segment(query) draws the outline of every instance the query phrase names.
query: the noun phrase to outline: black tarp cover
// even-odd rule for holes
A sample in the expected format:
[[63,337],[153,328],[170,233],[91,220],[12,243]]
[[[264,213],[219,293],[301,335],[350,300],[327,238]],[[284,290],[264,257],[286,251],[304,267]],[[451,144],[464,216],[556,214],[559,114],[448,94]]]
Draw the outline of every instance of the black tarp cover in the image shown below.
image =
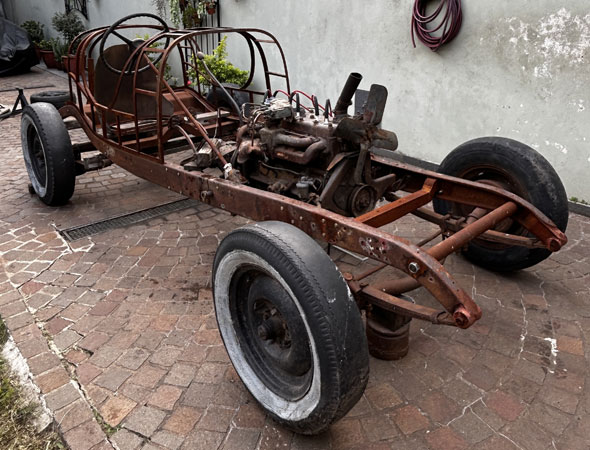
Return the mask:
[[30,67],[38,62],[33,45],[27,32],[13,23],[5,19],[0,18],[0,75],[5,75],[23,72],[29,70]]

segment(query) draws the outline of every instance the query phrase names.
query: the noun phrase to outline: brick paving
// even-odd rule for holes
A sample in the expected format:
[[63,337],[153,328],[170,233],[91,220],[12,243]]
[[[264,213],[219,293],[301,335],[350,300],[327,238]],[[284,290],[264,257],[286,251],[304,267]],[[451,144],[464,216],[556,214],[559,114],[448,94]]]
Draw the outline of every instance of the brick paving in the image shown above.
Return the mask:
[[[226,233],[248,221],[204,205],[70,243],[63,241],[55,230],[157,205],[180,197],[135,177],[114,166],[79,177],[72,202],[62,208],[49,208],[29,194],[20,145],[20,117],[0,122],[2,157],[0,168],[0,311],[68,445],[73,449],[335,449],[478,449],[573,450],[590,448],[590,390],[586,384],[590,353],[590,245],[585,238],[590,231],[590,219],[572,213],[568,233],[570,242],[565,249],[533,268],[509,275],[498,275],[473,266],[458,255],[448,258],[446,265],[482,308],[485,316],[468,331],[416,321],[412,322],[410,352],[402,361],[388,362],[371,358],[371,376],[366,392],[351,412],[322,436],[310,437],[292,434],[269,420],[246,391],[228,360],[216,327],[210,287],[211,264],[217,244]],[[31,74],[2,80],[2,87],[50,84],[63,89],[65,80],[36,68]],[[415,240],[428,233],[429,228],[408,217],[395,224],[395,233]],[[343,270],[360,271],[359,262],[340,253],[337,260]],[[14,92],[0,92],[0,103],[13,104]],[[425,304],[434,303],[420,290],[411,296]],[[84,138],[72,132],[73,140]]]

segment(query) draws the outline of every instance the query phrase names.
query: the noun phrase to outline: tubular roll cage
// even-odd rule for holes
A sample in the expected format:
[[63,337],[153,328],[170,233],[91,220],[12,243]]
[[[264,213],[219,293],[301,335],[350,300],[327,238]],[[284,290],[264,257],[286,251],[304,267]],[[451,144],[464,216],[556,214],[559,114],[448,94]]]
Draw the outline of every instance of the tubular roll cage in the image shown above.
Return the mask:
[[[115,163],[133,174],[174,191],[234,214],[246,216],[256,221],[277,220],[292,224],[312,237],[379,261],[381,265],[355,276],[349,273],[343,274],[361,309],[372,305],[398,314],[428,321],[434,323],[467,328],[481,317],[481,309],[444,268],[441,261],[476,238],[494,243],[557,251],[567,242],[567,238],[550,219],[525,200],[505,190],[489,185],[465,180],[414,167],[371,153],[371,162],[391,174],[395,188],[409,193],[357,218],[349,218],[316,206],[196,171],[187,171],[180,165],[165,161],[164,156],[171,147],[173,136],[188,138],[185,133],[175,132],[163,124],[162,99],[165,95],[174,100],[180,114],[184,116],[183,130],[205,140],[215,149],[207,133],[208,129],[196,121],[183,103],[183,93],[190,89],[186,73],[190,61],[182,60],[184,87],[172,88],[163,77],[164,71],[142,57],[149,52],[163,53],[159,66],[164,68],[172,49],[178,47],[182,58],[184,47],[197,51],[195,37],[209,33],[237,33],[246,38],[250,49],[251,63],[249,80],[239,89],[253,96],[266,93],[247,89],[253,81],[256,48],[263,64],[266,89],[272,93],[270,76],[283,78],[287,85],[287,93],[291,93],[285,57],[279,43],[270,33],[257,29],[214,28],[193,30],[173,30],[156,34],[135,50],[127,61],[126,68],[136,55],[133,77],[135,87],[140,61],[146,60],[157,76],[157,90],[148,94],[156,98],[157,106],[157,133],[155,138],[140,138],[138,116],[96,102],[93,92],[93,64],[90,56],[107,27],[91,30],[79,36],[74,70],[69,72],[70,90],[77,98],[59,110],[63,118],[74,117],[90,139],[92,150],[97,149]],[[440,227],[440,231],[417,245],[379,229],[407,214],[413,214]],[[435,198],[475,207],[474,214],[468,221],[443,215],[424,207]],[[118,125],[122,117],[133,122],[137,134],[128,140],[109,138],[106,128],[107,114],[114,114]],[[421,286],[425,287],[444,309],[436,309],[415,304],[400,298],[400,294]],[[284,69],[284,74],[269,71],[268,62],[262,47],[263,42],[278,46]],[[373,284],[367,283],[366,278],[389,265],[405,274],[404,278]],[[516,221],[534,237],[501,233],[493,230],[494,226],[506,218]],[[149,48],[152,43],[164,39],[171,39],[164,49]],[[442,234],[445,239],[427,249],[424,245]],[[200,95],[199,100],[207,111],[215,111]],[[156,155],[147,154],[144,150],[150,146],[158,151]],[[228,121],[237,128],[238,118],[230,115]],[[138,92],[133,92],[136,109]],[[197,82],[197,94],[201,94],[201,85]]]

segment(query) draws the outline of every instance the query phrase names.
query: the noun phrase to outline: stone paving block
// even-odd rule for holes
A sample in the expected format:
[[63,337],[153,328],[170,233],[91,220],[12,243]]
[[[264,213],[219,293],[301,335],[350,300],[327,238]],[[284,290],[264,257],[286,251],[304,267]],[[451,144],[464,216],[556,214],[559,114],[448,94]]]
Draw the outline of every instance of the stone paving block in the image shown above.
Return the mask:
[[96,378],[99,375],[104,371],[99,368],[88,362],[78,366],[76,369],[76,374],[81,384],[86,385]]
[[181,446],[185,439],[185,437],[170,432],[165,430],[156,432],[151,438],[151,441],[167,449],[172,450],[177,450]]
[[260,445],[259,450],[276,450],[289,448],[293,437],[293,433],[282,428],[272,421],[268,420],[262,430],[261,436],[259,441]]
[[40,389],[43,394],[46,394],[64,385],[70,381],[70,377],[63,367],[56,367],[55,369],[45,372],[42,374],[35,377],[35,383]]
[[151,354],[146,350],[141,348],[130,348],[117,360],[117,364],[128,369],[133,370],[137,370],[145,361]]
[[470,444],[476,444],[494,434],[492,429],[471,411],[467,411],[450,423],[450,427],[466,441]]
[[62,311],[60,315],[64,318],[72,321],[76,321],[82,317],[90,308],[87,306],[80,304],[74,303],[69,305],[66,309]]
[[193,382],[186,391],[181,401],[183,405],[199,407],[203,407],[216,397],[216,393],[217,391],[216,386],[214,386],[207,384]]
[[112,444],[108,441],[107,440],[103,440],[103,441],[96,445],[91,448],[91,450],[113,450],[114,448]]
[[98,367],[105,368],[109,366],[117,360],[122,354],[124,350],[106,346],[102,346],[97,350],[94,353],[88,361]]
[[509,424],[502,430],[504,435],[520,447],[526,450],[544,449],[551,445],[551,436],[543,429],[536,424],[526,419],[521,418]]
[[136,385],[128,381],[123,384],[119,389],[118,393],[120,393],[130,398],[138,403],[144,404],[152,394],[152,390],[148,388]]
[[113,442],[117,445],[120,450],[135,450],[139,448],[144,440],[143,438],[139,436],[124,429],[119,429],[112,437]]
[[27,309],[24,302],[20,299],[14,302],[0,306],[0,315],[5,318],[7,318],[26,311]]
[[441,427],[428,434],[426,439],[431,450],[464,450],[469,447],[468,443],[464,440],[451,429],[447,427]]
[[542,402],[541,400],[535,400],[528,408],[524,417],[540,425],[545,430],[556,436],[561,435],[571,422],[572,418],[571,416]]
[[524,407],[516,398],[502,391],[495,391],[488,396],[485,400],[485,404],[503,419],[507,421],[515,421],[523,411]]
[[155,408],[143,406],[138,408],[130,414],[122,425],[129,430],[136,432],[146,437],[150,437],[163,421],[166,415],[166,413]]
[[266,415],[261,406],[256,403],[248,403],[240,407],[236,415],[233,420],[234,425],[239,428],[255,428],[259,429],[263,427],[265,423]]
[[184,387],[188,387],[192,381],[195,376],[196,370],[194,366],[178,363],[173,365],[168,374],[164,380],[165,383],[178,386]]
[[432,421],[445,424],[461,414],[461,409],[456,402],[440,392],[434,392],[431,394],[426,394],[422,399],[417,402],[421,410],[425,412],[429,416]]
[[66,350],[77,342],[82,339],[82,336],[77,333],[73,330],[67,329],[54,336],[53,341],[57,348],[62,351]]
[[44,372],[59,366],[60,362],[58,358],[52,353],[48,352],[44,352],[31,358],[27,360],[31,373],[34,375],[38,375]]
[[399,432],[388,416],[384,414],[377,415],[361,418],[360,420],[365,436],[367,436],[368,440],[373,442],[377,441],[390,440],[399,435]]
[[167,346],[160,346],[153,354],[149,361],[154,364],[168,367],[173,365],[176,361],[178,357],[182,352],[182,350],[175,347]]
[[79,425],[84,423],[92,419],[93,415],[89,406],[81,399],[79,399],[56,411],[55,414],[55,421],[59,426],[61,431],[64,433]]
[[116,309],[119,304],[115,302],[101,301],[89,311],[89,315],[104,316],[108,315]]
[[206,410],[204,415],[197,425],[197,428],[201,430],[214,431],[225,433],[229,428],[232,419],[235,413],[234,409],[229,409],[213,406],[211,406]]
[[172,410],[174,406],[184,391],[176,386],[162,385],[157,388],[157,389],[151,396],[148,402],[149,405],[155,406],[161,409],[168,410]]
[[152,366],[146,363],[135,373],[130,380],[133,383],[144,387],[151,388],[155,387],[162,378],[166,373],[166,371],[162,369]]
[[260,435],[260,431],[249,430],[243,429],[239,429],[234,428],[230,432],[226,440],[221,448],[224,450],[255,450]]
[[58,410],[79,399],[80,395],[78,391],[72,383],[67,383],[45,395],[45,400],[47,407],[51,410]]
[[98,424],[95,420],[90,420],[75,427],[66,433],[64,436],[66,443],[72,448],[78,450],[86,450],[91,448],[101,442],[105,437],[104,433]]
[[182,406],[176,408],[170,417],[166,421],[163,426],[163,428],[178,435],[185,436],[190,433],[202,415],[202,410],[190,407]]
[[392,418],[396,424],[405,435],[409,435],[419,430],[422,430],[428,428],[430,424],[428,419],[422,415],[420,411],[415,407],[411,405],[408,405],[392,413]]
[[544,387],[540,393],[540,398],[546,403],[568,414],[574,414],[576,410],[579,401],[578,397],[565,391],[551,387]]
[[189,435],[182,446],[182,450],[207,450],[218,449],[220,445],[223,441],[225,436],[224,433],[215,432],[204,430],[197,430],[190,435]]
[[[130,332],[126,331],[122,331],[117,333],[109,340],[108,345],[116,348],[127,349],[132,346],[134,342],[138,339],[139,335],[138,333]],[[124,323],[124,321],[121,321],[121,328]],[[117,328],[121,329],[119,326]]]
[[78,347],[88,351],[93,352],[97,350],[110,339],[110,336],[104,333],[96,332],[91,332],[82,340],[78,343]]
[[114,392],[133,374],[128,370],[116,367],[111,367],[106,370],[94,380],[94,383],[99,386],[110,390]]
[[130,413],[137,404],[137,403],[121,395],[115,397],[111,397],[101,406],[100,411],[102,417],[110,426],[115,427]]
[[46,340],[42,338],[35,338],[29,340],[22,343],[19,347],[20,352],[24,358],[30,358],[42,353],[48,350],[48,348]]

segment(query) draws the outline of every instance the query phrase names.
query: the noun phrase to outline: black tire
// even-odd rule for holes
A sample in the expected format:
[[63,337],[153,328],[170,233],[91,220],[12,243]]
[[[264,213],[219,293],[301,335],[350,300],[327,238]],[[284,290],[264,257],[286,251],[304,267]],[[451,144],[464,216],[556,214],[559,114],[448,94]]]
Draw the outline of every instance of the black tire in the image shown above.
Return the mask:
[[[560,178],[547,160],[532,148],[520,142],[511,139],[499,137],[483,137],[466,142],[455,149],[443,160],[438,171],[444,174],[476,181],[490,182],[514,193],[531,203],[553,221],[561,231],[565,232],[568,221],[568,204],[566,192]],[[472,262],[487,269],[500,272],[515,271],[535,265],[550,256],[551,252],[545,249],[532,249],[516,246],[509,246],[474,240],[463,250],[463,254]],[[436,199],[434,203],[434,210],[441,214],[452,213],[465,216],[473,209]],[[525,235],[527,231],[516,222],[502,225],[510,229],[503,230],[511,233]]]
[[41,102],[53,104],[57,110],[64,106],[67,102],[71,100],[70,93],[69,91],[46,91],[30,95],[30,103],[37,103]]
[[300,230],[288,224],[273,221],[260,223],[235,230],[222,241],[215,255],[213,271],[213,293],[218,326],[232,363],[246,387],[262,406],[277,422],[298,433],[315,434],[322,432],[351,409],[363,394],[368,378],[368,347],[360,313],[348,287],[334,263],[315,241]]
[[53,206],[64,205],[73,195],[75,184],[75,161],[69,134],[57,109],[49,103],[35,103],[24,108],[21,120],[21,139],[25,165],[34,190],[41,200],[48,205]]

